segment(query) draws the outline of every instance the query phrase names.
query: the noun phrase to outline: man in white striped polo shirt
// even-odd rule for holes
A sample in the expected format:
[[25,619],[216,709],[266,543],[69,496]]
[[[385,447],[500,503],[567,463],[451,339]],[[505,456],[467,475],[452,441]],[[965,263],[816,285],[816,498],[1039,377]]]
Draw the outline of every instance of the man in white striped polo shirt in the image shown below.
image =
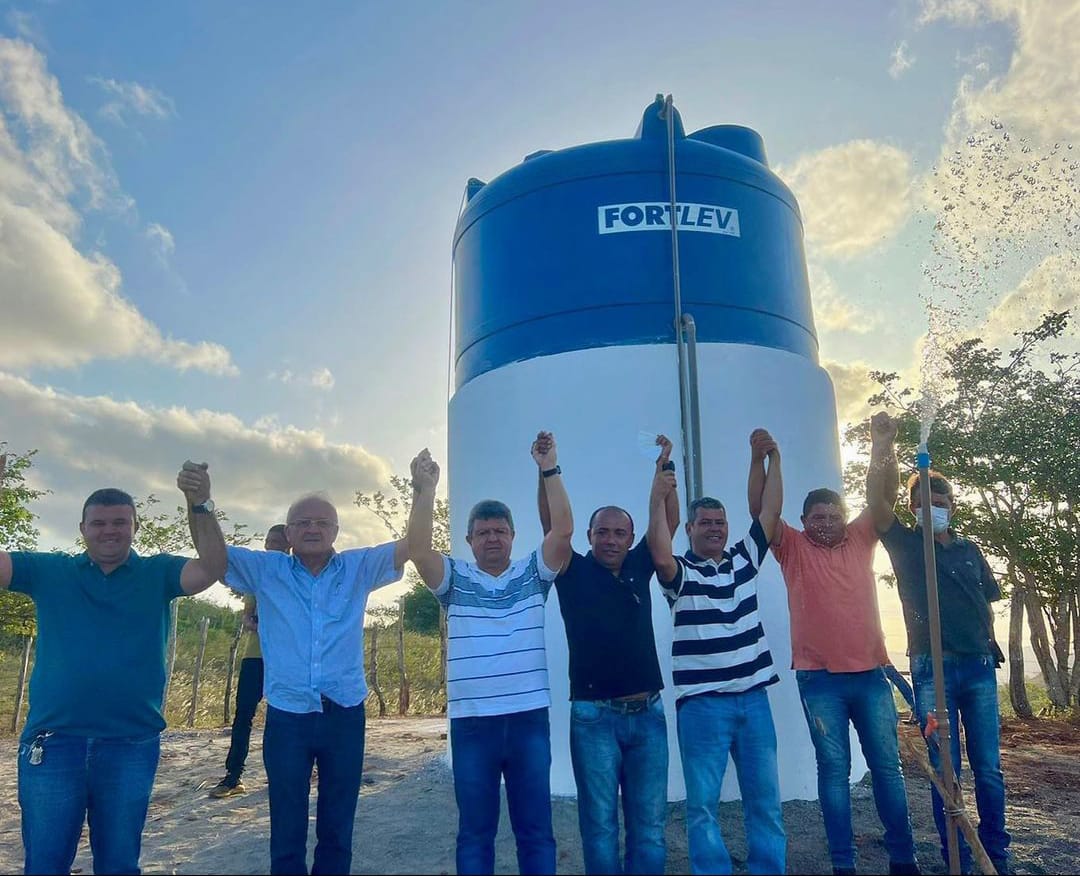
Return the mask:
[[786,842],[782,819],[774,725],[765,687],[778,680],[759,617],[755,579],[776,527],[782,507],[782,481],[779,450],[769,433],[759,428],[750,435],[751,461],[748,492],[751,508],[761,507],[746,536],[728,549],[728,525],[725,508],[718,500],[703,496],[690,505],[686,527],[691,547],[682,558],[673,556],[665,509],[667,494],[677,488],[674,471],[659,472],[650,501],[649,542],[661,588],[674,609],[673,680],[676,691],[678,737],[687,792],[687,829],[691,873],[731,874],[732,863],[719,829],[717,809],[729,753],[735,765],[740,787],[748,849],[747,868],[753,874],[785,872]]
[[423,579],[447,611],[449,633],[448,698],[455,792],[459,813],[456,861],[458,874],[490,874],[494,872],[494,844],[499,822],[501,780],[504,776],[520,873],[555,873],[556,857],[550,798],[550,697],[544,635],[545,602],[554,580],[571,558],[572,517],[552,434],[540,431],[530,451],[545,481],[552,525],[540,548],[513,562],[510,558],[514,534],[511,512],[505,504],[490,499],[479,503],[469,513],[467,538],[476,562],[446,558],[431,548],[431,527],[438,468],[428,457],[413,470],[414,501],[420,524],[409,529],[410,555]]

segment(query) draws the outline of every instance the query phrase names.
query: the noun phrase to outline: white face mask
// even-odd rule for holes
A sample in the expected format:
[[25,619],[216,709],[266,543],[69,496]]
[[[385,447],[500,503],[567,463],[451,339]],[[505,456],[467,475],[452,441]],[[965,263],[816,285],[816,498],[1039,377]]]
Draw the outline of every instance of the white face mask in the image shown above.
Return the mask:
[[950,510],[944,507],[932,506],[931,509],[932,529],[935,534],[943,533],[947,530],[950,518]]

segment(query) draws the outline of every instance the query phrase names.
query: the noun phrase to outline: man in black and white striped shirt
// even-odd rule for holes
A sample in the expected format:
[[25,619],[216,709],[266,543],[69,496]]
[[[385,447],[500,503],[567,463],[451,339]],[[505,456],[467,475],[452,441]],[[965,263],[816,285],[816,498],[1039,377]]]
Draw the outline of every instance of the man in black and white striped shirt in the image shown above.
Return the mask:
[[736,767],[744,813],[750,873],[784,873],[786,849],[779,789],[775,730],[765,687],[778,680],[760,621],[755,580],[776,527],[782,507],[782,481],[779,448],[767,431],[758,428],[750,435],[751,461],[747,492],[751,508],[761,508],[745,537],[728,548],[728,525],[725,508],[718,500],[705,496],[691,503],[686,529],[692,548],[682,557],[674,558],[665,513],[666,496],[677,488],[674,471],[657,469],[651,498],[648,539],[661,588],[674,609],[673,667],[677,706],[677,728],[687,792],[687,829],[691,872],[730,874],[732,865],[717,822],[717,809],[729,753]]

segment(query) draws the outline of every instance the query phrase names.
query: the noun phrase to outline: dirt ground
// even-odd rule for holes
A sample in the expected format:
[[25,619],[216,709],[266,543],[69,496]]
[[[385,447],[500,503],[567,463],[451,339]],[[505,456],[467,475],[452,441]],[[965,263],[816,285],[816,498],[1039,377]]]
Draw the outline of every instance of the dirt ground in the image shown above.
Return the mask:
[[[228,743],[228,730],[216,731],[169,731],[163,738],[163,752],[143,844],[142,866],[145,873],[266,873],[268,866],[268,807],[259,736],[256,732],[245,778],[248,794],[224,800],[209,799],[206,791],[220,778]],[[451,777],[441,754],[445,747],[446,722],[438,717],[370,720],[364,783],[358,808],[353,873],[453,873],[456,812]],[[1063,723],[1007,721],[1003,727],[1003,760],[1008,792],[1008,827],[1012,833],[1016,872],[1038,874],[1080,871],[1080,727]],[[831,873],[818,804],[793,801],[784,805],[784,817],[789,839],[788,871],[792,873]],[[0,873],[21,872],[22,861],[17,800],[14,739],[8,738],[0,784]],[[861,873],[887,873],[887,860],[867,778],[853,789],[853,815]],[[926,873],[944,873],[929,807],[929,793],[924,780],[908,767],[908,790],[920,860]],[[557,798],[553,809],[559,873],[583,873],[575,801]],[[672,803],[669,816],[667,873],[688,872],[684,806]],[[739,803],[721,805],[722,826],[735,860],[736,872],[745,872],[745,849]],[[516,873],[513,839],[504,809],[497,846],[497,873]],[[73,872],[93,872],[85,837]]]

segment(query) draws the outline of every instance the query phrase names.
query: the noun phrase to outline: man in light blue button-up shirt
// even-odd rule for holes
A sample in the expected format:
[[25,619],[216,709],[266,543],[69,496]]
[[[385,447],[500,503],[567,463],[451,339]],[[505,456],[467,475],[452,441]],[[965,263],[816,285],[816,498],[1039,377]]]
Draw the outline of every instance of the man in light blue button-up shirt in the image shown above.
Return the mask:
[[364,748],[366,683],[364,670],[363,623],[367,598],[374,589],[399,580],[408,554],[407,539],[367,548],[334,551],[339,523],[334,505],[321,495],[307,495],[293,504],[287,515],[286,534],[293,554],[229,548],[226,583],[238,591],[255,595],[259,609],[258,632],[264,660],[267,709],[263,754],[269,784],[271,873],[305,873],[310,785],[313,765],[319,765],[317,837],[312,873],[350,873],[353,826],[360,787]]

